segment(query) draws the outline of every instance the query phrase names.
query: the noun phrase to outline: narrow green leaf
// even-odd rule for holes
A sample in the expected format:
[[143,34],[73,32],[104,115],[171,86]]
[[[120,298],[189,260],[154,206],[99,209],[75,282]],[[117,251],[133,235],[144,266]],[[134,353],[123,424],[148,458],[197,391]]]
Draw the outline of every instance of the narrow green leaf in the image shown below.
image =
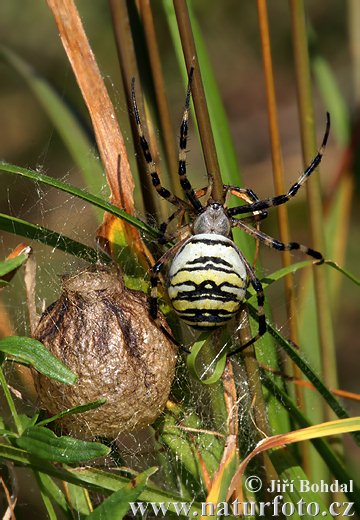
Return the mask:
[[[304,520],[311,520],[314,516],[307,513],[306,504],[315,503],[319,509],[319,514],[317,516],[329,520],[333,519],[328,510],[326,503],[326,498],[319,493],[310,490],[305,493],[300,491],[300,481],[304,482],[309,480],[302,467],[298,465],[289,452],[284,450],[274,450],[269,452],[269,456],[277,472],[278,476],[279,482],[284,483],[293,483],[288,488],[284,494],[283,502],[291,501],[294,505],[296,515],[291,514],[291,518],[298,518]],[[302,514],[299,515],[298,503],[303,504]]]
[[130,507],[129,502],[133,502],[137,500],[141,493],[144,489],[148,478],[156,472],[158,468],[149,468],[149,469],[140,474],[135,478],[133,479],[121,489],[115,492],[109,497],[87,517],[90,520],[98,520],[111,519],[122,520]]
[[43,426],[59,419],[65,416],[71,415],[79,413],[83,413],[87,411],[95,409],[101,406],[107,401],[103,398],[98,400],[85,404],[74,407],[63,411],[51,417],[38,422],[36,426]]
[[69,184],[40,173],[36,172],[4,162],[0,162],[0,169],[8,173],[18,175],[50,186],[65,192],[79,198],[116,216],[132,225],[138,229],[147,233],[155,238],[159,236],[159,232],[157,230],[122,210],[104,200],[81,189],[79,189]]
[[345,146],[348,144],[350,136],[350,117],[348,108],[345,99],[340,90],[335,77],[327,61],[320,54],[315,54],[310,62],[313,69],[315,78],[326,107],[331,114],[332,124],[332,129],[336,138],[341,145]]
[[188,355],[186,360],[188,368],[193,377],[197,380],[204,384],[209,385],[216,383],[220,379],[225,367],[226,361],[226,351],[223,352],[221,356],[217,360],[215,366],[211,371],[211,375],[205,379],[198,371],[196,367],[198,357],[203,348],[206,348],[209,338],[209,333],[205,333],[201,334],[197,341],[192,345],[191,349],[191,353]]
[[31,454],[51,462],[78,463],[87,461],[108,455],[111,450],[105,445],[95,442],[88,442],[66,436],[58,437],[50,430],[43,427],[36,426],[27,429],[22,436],[17,439],[16,444],[27,451]]
[[35,473],[41,492],[44,501],[45,496],[49,500],[53,500],[65,513],[69,514],[70,510],[66,499],[63,493],[59,487],[55,483],[51,477],[39,471],[35,471]]
[[[349,475],[343,462],[334,451],[326,440],[321,438],[317,439],[312,439],[311,442],[322,458],[336,480],[346,484],[352,480],[351,476]],[[262,370],[262,382],[277,399],[291,414],[301,428],[312,426],[312,423],[302,413],[299,408],[291,399],[274,381],[269,378],[264,370]],[[360,513],[360,489],[353,483],[354,490],[352,493],[349,489],[346,493],[349,500],[355,503],[357,511]]]
[[[11,417],[16,429],[16,432],[20,435],[23,431],[22,421],[18,413],[12,396],[3,371],[0,362],[0,385],[2,388],[4,395],[6,401],[8,406],[11,413]],[[5,426],[5,424],[2,425]]]
[[[43,486],[41,480],[37,478],[41,496],[48,515],[48,519],[51,520],[57,520],[57,517],[51,500]],[[37,476],[37,474],[35,471],[35,476]]]
[[325,264],[330,266],[342,273],[344,275],[354,283],[360,286],[360,279],[356,277],[351,273],[343,268],[340,267],[336,262],[329,260],[324,262],[326,263]]
[[54,356],[53,356],[43,344],[38,341],[31,338],[14,336],[10,336],[0,340],[0,351],[16,360],[30,365],[40,372],[48,377],[66,384],[73,384],[77,381],[77,376]]
[[22,265],[27,259],[27,255],[25,254],[20,254],[20,255],[14,258],[0,262],[0,277],[1,277],[13,271]]
[[28,238],[32,240],[36,240],[46,245],[50,246],[87,261],[91,263],[95,263],[100,260],[107,263],[110,261],[109,257],[105,254],[81,243],[43,227],[35,225],[18,218],[8,215],[0,213],[0,229],[7,232]]
[[92,506],[88,491],[80,486],[69,483],[67,487],[71,508],[75,510],[78,516],[78,520],[82,519],[84,515],[85,516],[89,515],[92,511],[91,505]]

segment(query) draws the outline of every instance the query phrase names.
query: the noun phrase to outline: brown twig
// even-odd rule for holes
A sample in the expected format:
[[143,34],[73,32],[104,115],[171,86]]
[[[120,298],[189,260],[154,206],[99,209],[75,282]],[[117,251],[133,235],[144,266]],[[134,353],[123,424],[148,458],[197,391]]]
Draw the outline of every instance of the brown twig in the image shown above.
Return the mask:
[[[271,52],[271,47],[266,0],[257,0],[258,15],[265,81],[266,86],[267,106],[269,121],[269,128],[271,145],[273,173],[273,178],[276,196],[286,192],[284,181],[283,163],[281,151],[280,136],[277,114],[277,106]],[[297,311],[295,301],[294,277],[291,273],[284,278],[285,292],[285,296],[287,307],[287,313],[290,331],[290,337],[295,344],[299,343],[296,315]],[[282,242],[286,243],[290,242],[290,234],[287,207],[286,205],[282,205],[277,208],[278,221],[280,238]],[[290,251],[284,251],[282,254],[282,263],[285,268],[291,265],[291,258]],[[296,387],[297,404],[303,409],[304,405],[303,393],[299,387]],[[291,363],[290,370],[299,380],[301,377],[301,372],[295,363]]]
[[185,60],[188,72],[192,66],[195,69],[192,84],[192,92],[199,131],[204,157],[208,175],[212,177],[213,184],[212,191],[212,199],[223,204],[223,184],[221,178],[218,160],[213,136],[211,126],[199,64],[186,1],[182,0],[174,0],[174,7],[178,24]]
[[172,126],[168,101],[165,86],[159,51],[150,0],[140,0],[140,13],[143,23],[144,32],[147,44],[151,69],[159,115],[162,134],[170,177],[170,183],[171,191],[177,196],[181,198],[183,196],[178,177],[178,159],[176,151],[178,147],[175,141],[175,137]]

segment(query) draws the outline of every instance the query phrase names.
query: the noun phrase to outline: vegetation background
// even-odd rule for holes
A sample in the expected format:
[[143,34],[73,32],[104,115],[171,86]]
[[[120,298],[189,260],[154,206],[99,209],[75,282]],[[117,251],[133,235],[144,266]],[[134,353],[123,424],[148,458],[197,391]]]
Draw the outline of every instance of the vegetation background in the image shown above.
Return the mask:
[[[192,4],[198,20],[226,109],[245,185],[250,187],[261,197],[272,196],[273,189],[264,79],[256,7],[250,2],[193,0]],[[81,187],[83,181],[64,144],[23,78],[3,58],[0,46],[0,157],[10,163],[38,170]],[[2,0],[0,7],[0,44],[17,53],[54,86],[61,95],[78,113],[86,128],[90,127],[88,115],[58,36],[53,18],[45,2]],[[0,211],[40,224],[93,245],[97,221],[92,208],[58,191],[45,189],[27,180],[3,174],[1,178]],[[297,179],[302,165],[288,2],[274,0],[268,4],[284,167],[288,186]],[[359,97],[350,42],[351,18],[351,1],[335,0],[317,2],[305,1],[308,21],[311,25],[313,44],[332,70],[350,119],[356,121]],[[134,156],[128,119],[129,108],[126,104],[121,83],[108,3],[104,0],[77,3],[91,44],[117,111],[129,148],[130,159]],[[358,332],[359,301],[356,287],[344,278],[336,307],[335,326],[340,388],[360,393],[358,350],[360,343]],[[162,9],[154,1],[154,13],[171,112],[174,136],[178,136],[180,119],[184,101],[184,91]],[[49,254],[49,247],[33,244],[39,264],[38,304],[45,300],[48,305],[59,292],[58,275],[76,267],[79,262],[59,252]],[[4,295],[5,305],[18,335],[28,333],[22,279],[18,274],[12,293]],[[341,169],[344,151],[331,135],[321,169],[323,192],[326,197]],[[359,228],[359,193],[355,189],[349,231],[346,265],[350,272],[359,273],[358,260],[360,253]],[[311,242],[308,230],[304,193],[300,192],[289,211],[294,240],[307,244]],[[204,186],[206,174],[199,144],[194,136],[189,142],[188,165],[189,176],[196,187]],[[268,297],[271,303],[275,321],[281,330],[286,330],[286,316],[281,284],[275,284]],[[322,95],[314,85],[318,143],[321,138],[325,122],[325,107]],[[261,257],[265,275],[280,267],[280,258],[276,252],[261,248]],[[2,259],[19,241],[16,237],[3,233],[0,240],[0,249]],[[278,236],[276,218],[274,214],[261,228],[272,236]],[[22,486],[28,493],[21,498],[24,503],[33,502],[35,518],[36,502],[35,487]],[[354,404],[345,403],[351,413],[360,415]],[[139,216],[143,215],[142,203],[138,199]],[[355,466],[360,460],[358,453],[351,462]],[[106,196],[107,190],[104,178],[102,195]],[[359,170],[352,173],[358,179]]]

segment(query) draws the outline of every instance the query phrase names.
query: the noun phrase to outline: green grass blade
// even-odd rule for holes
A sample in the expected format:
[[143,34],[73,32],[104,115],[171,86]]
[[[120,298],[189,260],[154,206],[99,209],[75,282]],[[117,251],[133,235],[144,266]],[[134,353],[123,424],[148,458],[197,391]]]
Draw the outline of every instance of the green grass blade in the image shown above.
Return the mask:
[[72,518],[70,509],[64,494],[61,490],[55,483],[52,478],[45,474],[39,471],[35,471],[35,475],[44,501],[45,503],[45,499],[50,502],[51,508],[52,508],[51,500],[55,502],[66,515],[70,518]]
[[326,60],[318,54],[317,54],[312,57],[311,64],[319,91],[327,109],[331,113],[332,130],[337,140],[342,146],[346,146],[348,144],[350,137],[350,115],[344,98],[340,91],[333,73]]
[[122,520],[130,507],[129,503],[136,501],[145,487],[148,478],[156,472],[158,468],[150,468],[138,475],[118,491],[115,492],[109,497],[88,516],[88,520],[102,520],[107,518],[112,519]]
[[14,258],[10,259],[0,262],[0,277],[2,277],[7,274],[11,272],[19,267],[27,260],[28,256],[28,255],[24,254],[20,254],[20,255]]
[[116,216],[137,228],[138,229],[147,233],[155,238],[159,236],[159,232],[155,229],[124,211],[98,197],[78,188],[43,174],[4,162],[0,162],[0,169],[8,173],[18,175],[47,185],[65,192],[81,199]]
[[8,215],[0,213],[0,229],[6,232],[18,235],[29,239],[38,241],[46,245],[50,246],[87,261],[91,263],[96,263],[100,259],[107,264],[111,259],[104,253],[96,250],[64,235],[60,234],[38,225],[32,224],[21,219]]
[[70,504],[72,509],[74,509],[77,513],[77,519],[81,520],[92,512],[92,506],[88,491],[82,487],[69,483],[68,482],[67,488],[69,499]]
[[49,418],[43,420],[36,423],[37,426],[43,426],[50,423],[62,418],[66,416],[85,412],[91,410],[95,409],[105,404],[106,400],[107,399],[104,398],[88,403],[71,408],[63,411]]

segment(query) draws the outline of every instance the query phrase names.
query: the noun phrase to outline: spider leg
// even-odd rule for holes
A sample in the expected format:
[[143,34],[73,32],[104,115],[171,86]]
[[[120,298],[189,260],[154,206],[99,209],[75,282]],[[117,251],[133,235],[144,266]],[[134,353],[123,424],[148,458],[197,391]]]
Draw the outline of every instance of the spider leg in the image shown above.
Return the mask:
[[149,308],[149,312],[150,316],[167,337],[178,347],[185,351],[185,352],[190,353],[190,351],[177,341],[166,329],[161,323],[158,316],[158,284],[160,280],[160,276],[163,269],[166,265],[173,257],[187,239],[186,237],[170,249],[157,261],[151,269],[150,285],[151,285],[150,295],[148,301]]
[[[234,195],[251,204],[255,202],[259,202],[260,200],[253,190],[249,188],[241,188],[237,186],[231,185],[224,185],[225,197],[224,209],[227,209],[229,201],[231,195]],[[256,211],[253,216],[253,220],[257,222],[264,219],[268,216],[268,211]]]
[[164,244],[170,241],[172,239],[166,236],[166,231],[169,224],[176,218],[180,215],[180,219],[184,218],[183,217],[183,213],[185,212],[184,208],[180,207],[177,210],[171,214],[166,221],[162,222],[159,226],[159,231],[161,235],[158,239],[159,244]]
[[319,252],[313,249],[301,244],[296,242],[284,243],[278,240],[274,239],[268,235],[258,230],[247,225],[244,221],[232,218],[231,223],[232,227],[238,227],[248,234],[252,236],[269,247],[280,251],[289,250],[299,250],[317,260],[319,265],[324,262],[323,255]]
[[291,187],[287,193],[270,198],[262,200],[249,204],[228,209],[227,213],[229,217],[246,213],[257,211],[261,211],[271,207],[280,205],[285,203],[297,194],[298,191],[305,182],[320,163],[322,159],[328,138],[330,129],[330,116],[328,112],[327,115],[326,128],[321,146],[317,154],[298,179]]
[[179,161],[178,172],[181,186],[187,198],[197,213],[201,211],[203,207],[192,187],[186,175],[186,150],[188,131],[189,110],[191,90],[191,84],[194,70],[192,66],[189,73],[189,78],[184,110],[180,130],[179,155]]
[[185,207],[189,206],[186,203],[174,195],[167,189],[162,186],[159,176],[156,170],[156,168],[149,146],[148,142],[144,134],[140,117],[137,105],[135,93],[135,78],[132,79],[131,90],[132,102],[135,119],[141,147],[145,160],[148,166],[150,175],[152,179],[152,183],[159,195],[166,200],[171,203],[177,206]]
[[244,256],[238,248],[238,252],[241,258],[244,263],[250,282],[254,289],[256,293],[257,297],[257,304],[258,308],[257,312],[258,318],[258,333],[253,337],[246,343],[238,348],[228,353],[227,356],[228,357],[232,356],[242,351],[254,343],[265,333],[267,328],[265,315],[264,308],[264,294],[262,285],[260,281],[256,276],[252,268]]

